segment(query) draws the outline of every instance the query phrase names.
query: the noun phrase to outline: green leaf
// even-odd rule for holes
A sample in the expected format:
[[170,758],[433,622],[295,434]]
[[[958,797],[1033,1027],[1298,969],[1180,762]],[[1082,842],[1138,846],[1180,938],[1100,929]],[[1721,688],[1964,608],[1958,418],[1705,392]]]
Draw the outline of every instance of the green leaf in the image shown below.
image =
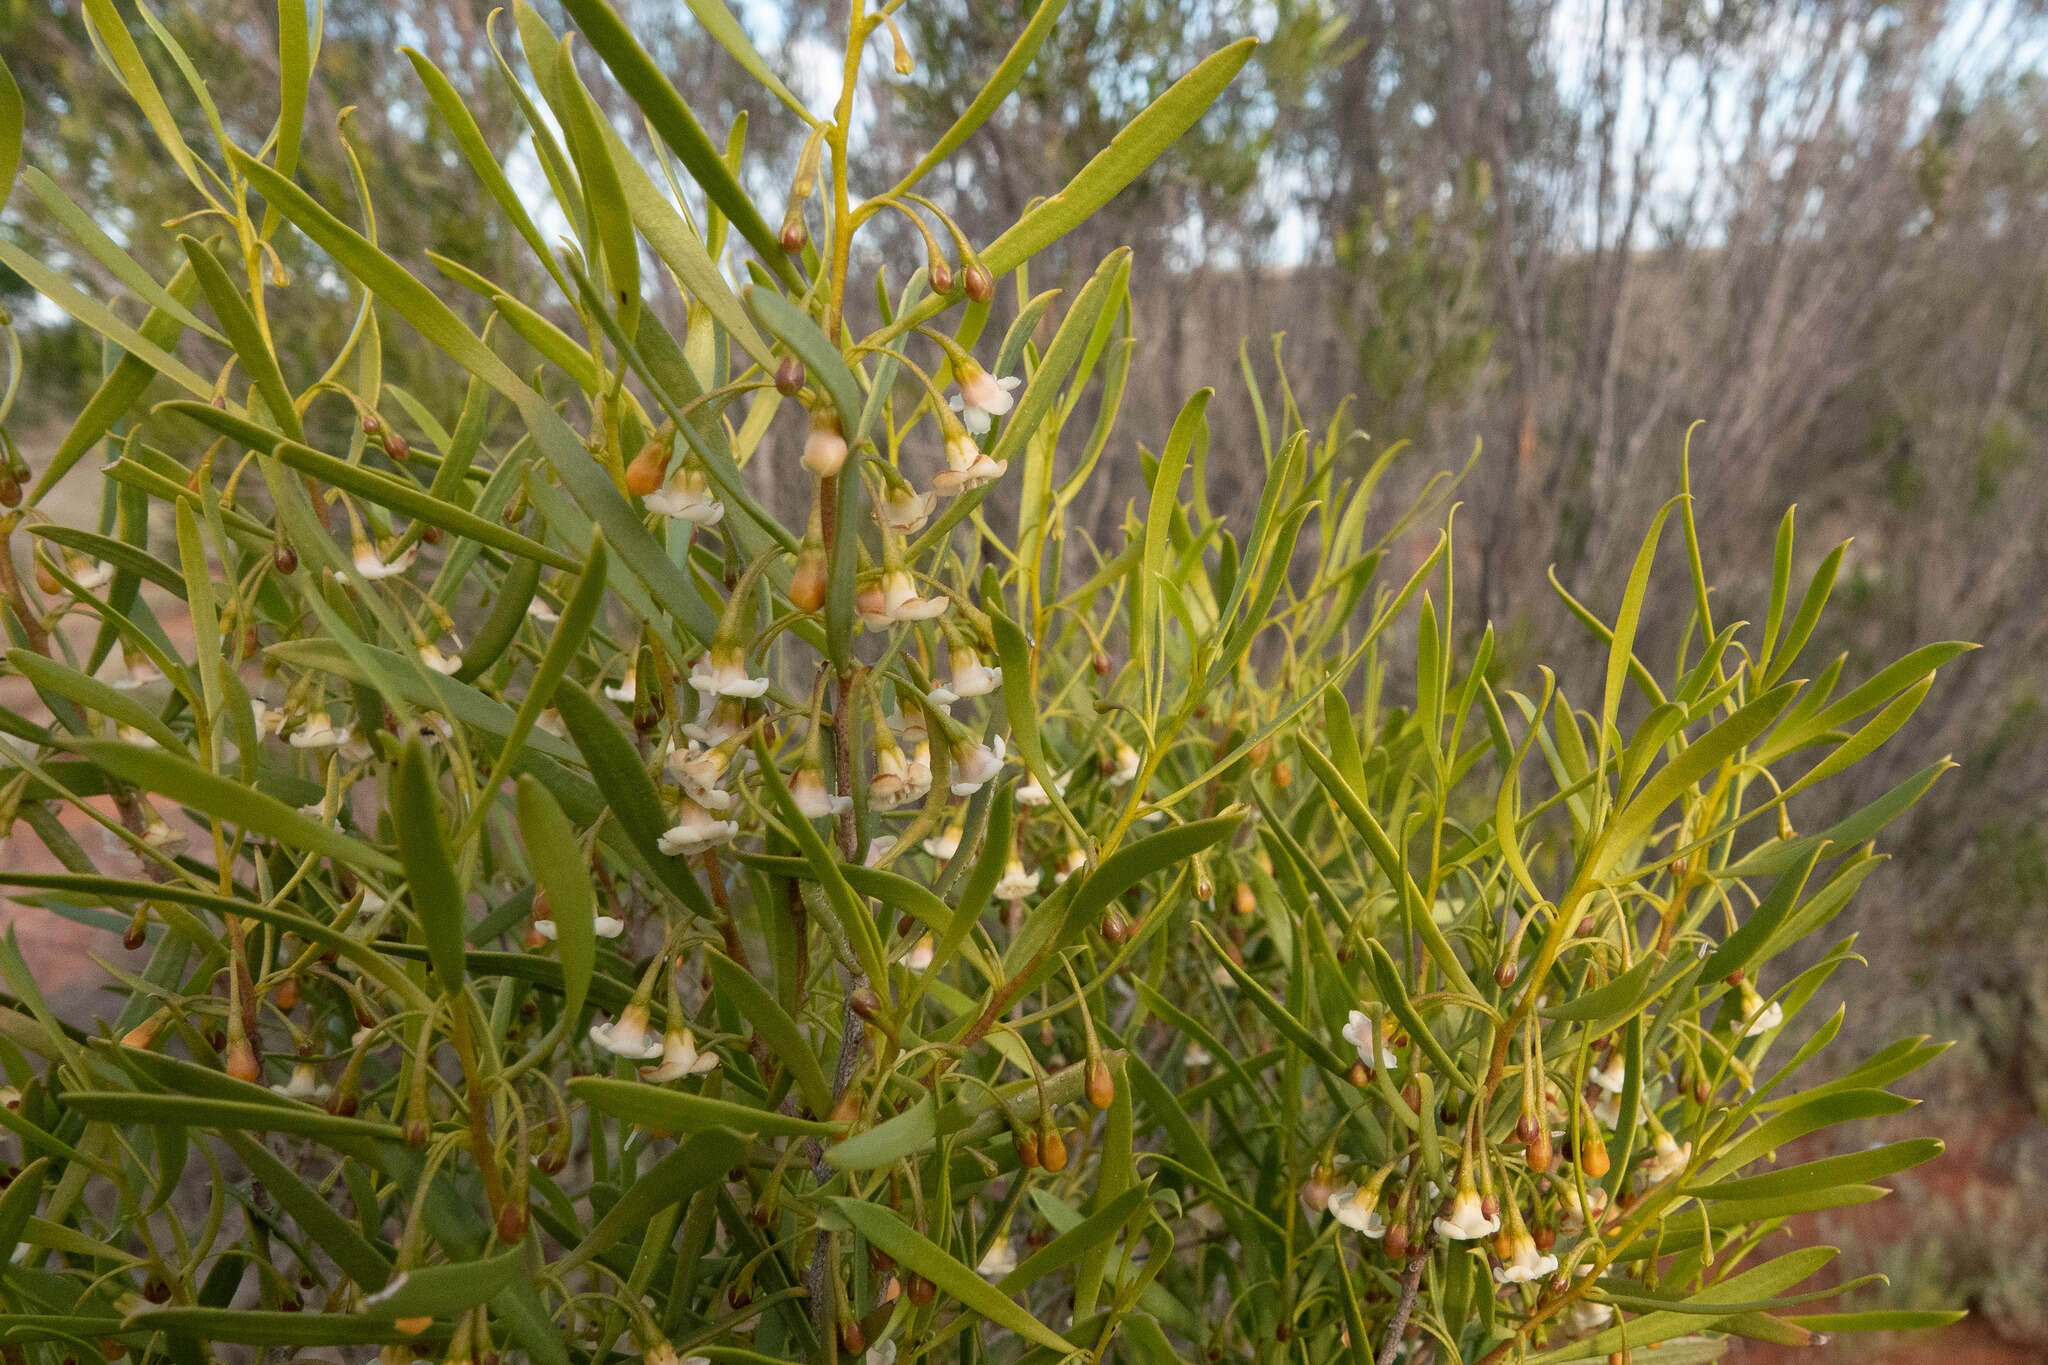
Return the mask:
[[1925,1331],[1950,1325],[1967,1316],[1964,1310],[1869,1310],[1871,1311],[1796,1316],[1787,1320],[1812,1332],[1829,1334],[1864,1332]]
[[1247,62],[1258,42],[1247,37],[1213,54],[1183,76],[1132,121],[1058,193],[1040,201],[980,253],[983,262],[996,276],[1006,274],[1090,218],[1192,127]]
[[70,1090],[63,1094],[63,1105],[91,1120],[130,1125],[171,1124],[226,1130],[279,1132],[326,1140],[371,1138],[398,1141],[402,1132],[394,1125],[337,1116],[305,1104],[279,1105],[180,1095],[145,1094],[129,1091]]
[[879,991],[888,978],[882,943],[872,917],[853,892],[836,857],[798,807],[759,731],[753,739],[759,774],[776,813],[781,817],[811,868],[863,971]]
[[178,241],[194,270],[195,276],[238,359],[252,380],[268,414],[291,440],[303,442],[305,434],[289,388],[250,305],[205,244],[188,235],[180,235]]
[[990,622],[1002,675],[1002,698],[1016,751],[1042,788],[1063,824],[1092,852],[1095,840],[1070,810],[1060,790],[1056,771],[1046,755],[1038,725],[1035,657],[1023,629],[1006,613],[993,564],[985,569],[980,603]]
[[637,329],[637,312],[641,305],[638,243],[616,165],[602,129],[603,119],[577,75],[570,52],[570,39],[564,38],[561,47],[562,60],[557,65],[561,98],[558,104],[572,157],[578,168],[609,283],[608,304],[617,310],[629,335]]
[[184,1335],[212,1343],[270,1346],[318,1346],[394,1344],[414,1343],[420,1339],[376,1318],[359,1314],[325,1314],[253,1309],[200,1308],[151,1308],[132,1314],[123,1324],[131,1331]]
[[885,198],[895,198],[924,178],[990,118],[1020,83],[1068,0],[1042,0],[996,69],[969,104],[936,143],[896,185]]
[[522,1245],[484,1259],[416,1267],[392,1277],[373,1302],[364,1303],[365,1315],[387,1319],[423,1316],[448,1317],[488,1301],[504,1289],[525,1278],[528,1259],[527,1248]]
[[747,1135],[829,1139],[838,1136],[843,1125],[807,1120],[737,1103],[654,1086],[640,1081],[625,1081],[589,1076],[572,1078],[567,1084],[571,1097],[599,1111],[647,1128],[672,1132],[695,1132],[705,1129],[723,1128]]
[[1939,1139],[1923,1138],[1903,1141],[1871,1149],[1818,1160],[1755,1176],[1721,1181],[1711,1184],[1686,1186],[1686,1192],[1707,1200],[1761,1200],[1786,1194],[1822,1189],[1848,1182],[1866,1182],[1922,1164],[1941,1155],[1945,1148]]
[[0,60],[0,209],[4,206],[13,186],[19,167],[23,142],[24,120],[24,106],[18,86],[4,62]]
[[1275,1000],[1262,985],[1228,954],[1207,925],[1197,919],[1196,927],[1225,969],[1238,984],[1241,994],[1263,1013],[1279,1032],[1303,1052],[1319,1067],[1334,1076],[1346,1076],[1350,1067],[1321,1038],[1293,1017],[1282,1002]]
[[442,829],[440,794],[422,741],[417,736],[408,740],[401,754],[392,800],[392,821],[408,886],[409,901],[418,920],[436,982],[444,995],[454,995],[464,982],[464,894]]
[[572,824],[543,784],[529,774],[519,779],[514,790],[517,817],[529,864],[552,907],[557,955],[563,968],[565,1028],[572,1029],[581,1012],[596,964],[595,907],[591,872]]
[[336,829],[304,816],[282,802],[238,782],[207,772],[185,759],[161,750],[149,750],[107,741],[73,741],[68,748],[120,780],[274,839],[286,846],[327,857],[364,870],[396,874],[400,869],[396,859]]
[[757,252],[763,264],[792,288],[802,287],[779,242],[685,102],[606,0],[564,0],[563,8],[577,24],[618,81],[695,180]]
[[157,712],[142,704],[131,694],[112,687],[48,657],[29,650],[13,649],[5,654],[9,664],[39,689],[49,690],[120,724],[142,731],[164,749],[182,752],[185,744],[161,719]]
[[39,1203],[46,1178],[51,1168],[51,1158],[44,1156],[31,1162],[17,1173],[4,1191],[0,1191],[0,1266],[10,1262],[32,1215]]
[[753,77],[807,123],[815,124],[817,120],[766,63],[736,18],[722,0],[687,0],[690,9],[704,27],[741,65]]
[[640,1175],[568,1254],[549,1267],[558,1276],[584,1264],[621,1241],[644,1230],[654,1216],[719,1181],[745,1158],[746,1144],[736,1136],[719,1128],[693,1134]]
[[834,1104],[831,1086],[815,1051],[797,1024],[757,979],[722,954],[707,950],[706,955],[719,997],[730,1001],[755,1029],[778,1062],[788,1069],[812,1115],[830,1114]]
[[1055,1351],[1073,1355],[1078,1349],[938,1245],[911,1227],[891,1210],[856,1199],[835,1196],[831,1204],[861,1235],[913,1272],[932,1282],[944,1295],[999,1326]]

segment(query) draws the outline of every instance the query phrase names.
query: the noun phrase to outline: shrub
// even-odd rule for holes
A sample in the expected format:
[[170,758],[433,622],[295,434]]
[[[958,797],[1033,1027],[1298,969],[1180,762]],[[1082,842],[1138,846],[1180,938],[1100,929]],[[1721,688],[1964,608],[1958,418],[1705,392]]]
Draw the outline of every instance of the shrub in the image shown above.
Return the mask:
[[[1941,1049],[1912,1039],[1796,1091],[1840,1012],[1785,1057],[1781,1037],[1852,952],[1851,939],[1809,952],[1876,860],[1868,842],[1945,764],[1825,831],[1798,833],[1792,803],[1896,732],[1959,646],[1931,646],[1850,687],[1836,662],[1791,682],[1833,579],[1830,556],[1795,606],[1789,518],[1763,631],[1716,617],[1683,494],[1659,513],[1612,622],[1581,608],[1604,662],[1591,706],[1495,676],[1491,635],[1456,616],[1448,528],[1401,578],[1381,574],[1434,502],[1376,515],[1382,473],[1341,419],[1312,430],[1290,393],[1258,394],[1263,498],[1250,510],[1209,506],[1204,391],[1151,453],[1123,548],[1068,543],[1066,509],[1102,469],[1133,348],[1124,251],[1066,290],[1031,293],[1025,267],[1188,128],[1249,53],[1229,46],[1187,74],[1071,183],[979,248],[914,190],[1017,83],[1060,8],[1046,3],[953,133],[885,193],[854,203],[847,140],[860,52],[890,21],[855,3],[846,94],[799,164],[778,226],[603,0],[564,6],[656,138],[653,161],[632,152],[561,39],[521,6],[528,136],[572,237],[557,250],[433,63],[410,53],[432,107],[506,225],[532,244],[555,292],[521,299],[450,260],[442,293],[377,248],[370,204],[324,204],[293,181],[313,39],[284,5],[285,111],[261,149],[186,140],[112,0],[91,0],[95,36],[195,190],[182,268],[159,283],[104,236],[85,241],[136,293],[109,307],[18,247],[4,261],[120,354],[49,463],[8,472],[34,574],[6,573],[7,659],[48,713],[7,717],[6,807],[66,869],[0,872],[20,902],[121,930],[140,963],[110,970],[113,1015],[88,1031],[57,1017],[11,939],[0,957],[7,1130],[27,1161],[0,1197],[0,1340],[13,1359],[204,1359],[211,1345],[381,1347],[391,1359],[1217,1359],[1392,1360],[1412,1334],[1447,1359],[1706,1359],[1736,1334],[1778,1341],[1947,1320],[1944,1314],[1812,1315],[1829,1249],[1771,1247],[1789,1217],[1882,1194],[1870,1182],[1935,1154],[1925,1138],[1777,1167],[1778,1148],[1909,1104],[1884,1090]],[[1660,532],[1675,519],[1687,554],[1691,627],[1668,673],[1636,654]],[[858,324],[851,246],[889,208],[915,220],[929,256]],[[318,378],[283,373],[271,338],[344,297],[358,325]],[[48,490],[103,444],[108,515],[95,531],[43,516]],[[424,395],[380,384],[385,347],[419,348],[461,379]],[[798,109],[720,5],[692,6],[771,94]],[[65,810],[102,827],[99,857],[71,837]]]

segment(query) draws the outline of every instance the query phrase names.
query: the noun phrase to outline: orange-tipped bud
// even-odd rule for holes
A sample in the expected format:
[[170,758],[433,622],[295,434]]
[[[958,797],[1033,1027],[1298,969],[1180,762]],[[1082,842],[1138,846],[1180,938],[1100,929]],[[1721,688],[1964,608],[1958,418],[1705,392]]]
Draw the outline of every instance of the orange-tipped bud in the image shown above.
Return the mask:
[[657,435],[645,444],[629,464],[626,471],[626,489],[632,496],[645,498],[660,489],[664,481],[671,443],[665,436]]
[[827,595],[828,583],[828,565],[823,547],[807,543],[802,549],[789,586],[788,594],[793,605],[807,613],[814,613],[822,608]]
[[1068,1150],[1058,1127],[1048,1124],[1040,1139],[1040,1155],[1043,1168],[1050,1173],[1058,1173],[1066,1167],[1068,1160]]
[[1256,894],[1250,883],[1241,881],[1237,885],[1234,892],[1233,907],[1237,914],[1248,916],[1256,912],[1258,905]]
[[1086,1094],[1089,1102],[1096,1110],[1108,1110],[1115,1098],[1115,1083],[1110,1069],[1105,1060],[1098,1058],[1090,1061],[1086,1075]]
[[1595,1133],[1585,1145],[1579,1160],[1580,1167],[1588,1177],[1601,1180],[1611,1169],[1611,1161],[1603,1140]]
[[1041,1166],[1040,1144],[1037,1136],[1028,1130],[1020,1129],[1015,1133],[1015,1145],[1020,1165],[1027,1169],[1037,1169]]
[[225,1072],[232,1078],[249,1083],[255,1083],[261,1076],[261,1066],[254,1049],[246,1037],[237,1033],[229,1038],[225,1061]]

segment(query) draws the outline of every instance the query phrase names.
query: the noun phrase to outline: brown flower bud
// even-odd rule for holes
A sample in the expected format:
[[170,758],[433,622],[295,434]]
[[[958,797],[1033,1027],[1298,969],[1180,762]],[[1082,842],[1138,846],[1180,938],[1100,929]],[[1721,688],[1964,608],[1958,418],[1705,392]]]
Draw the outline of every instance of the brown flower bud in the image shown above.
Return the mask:
[[524,1240],[529,1224],[529,1209],[523,1201],[509,1200],[499,1210],[496,1221],[496,1229],[500,1241],[509,1246],[517,1244]]
[[1239,915],[1249,916],[1256,912],[1258,905],[1256,893],[1249,882],[1239,881],[1234,892],[1233,907]]
[[1019,1128],[1014,1136],[1016,1150],[1020,1165],[1026,1169],[1037,1169],[1040,1165],[1040,1144],[1037,1136],[1028,1130]]
[[62,590],[62,585],[46,562],[38,558],[35,565],[35,579],[38,586],[45,594],[56,594]]
[[1105,1060],[1097,1058],[1089,1063],[1086,1075],[1086,1095],[1091,1105],[1098,1110],[1107,1110],[1115,1099],[1115,1083],[1110,1069]]
[[802,218],[793,210],[784,220],[779,233],[780,244],[786,253],[794,254],[801,252],[809,240],[806,228]]
[[395,462],[408,462],[411,454],[409,443],[401,434],[394,430],[387,430],[382,437],[383,448],[388,457]]
[[1494,979],[1499,989],[1506,990],[1512,987],[1518,976],[1518,964],[1511,958],[1501,960],[1494,972]]
[[402,1140],[410,1147],[423,1147],[429,1137],[429,1125],[425,1119],[416,1116],[407,1118],[401,1126]]
[[821,609],[827,596],[829,568],[823,546],[806,543],[800,552],[797,564],[793,572],[788,592],[792,604],[803,612],[814,613]]
[[382,422],[374,412],[366,412],[361,419],[362,430],[366,436],[377,436],[382,430]]
[[1579,1157],[1579,1165],[1586,1175],[1593,1179],[1602,1179],[1611,1169],[1611,1160],[1603,1141],[1597,1134],[1592,1134]]
[[806,371],[802,362],[794,356],[787,356],[782,359],[777,368],[774,382],[778,393],[785,397],[792,397],[801,391],[806,379]]
[[1400,1220],[1389,1226],[1383,1240],[1383,1245],[1388,1256],[1397,1260],[1404,1259],[1409,1248],[1410,1239],[1406,1220]]
[[1349,1070],[1348,1077],[1352,1084],[1358,1087],[1363,1088],[1371,1084],[1374,1072],[1361,1061],[1354,1061]]
[[229,1040],[225,1062],[225,1071],[230,1077],[248,1083],[255,1083],[261,1076],[261,1066],[254,1049],[246,1037],[237,1034]]
[[1091,669],[1099,677],[1107,677],[1111,671],[1111,662],[1105,653],[1098,651],[1091,654]]
[[643,498],[661,489],[671,448],[670,441],[663,435],[658,434],[645,443],[629,464],[626,471],[626,488],[630,495]]
[[936,1297],[936,1287],[933,1282],[919,1275],[914,1274],[909,1277],[906,1290],[907,1296],[912,1304],[921,1307],[930,1305]]
[[147,924],[147,908],[139,909],[124,934],[122,941],[125,949],[132,951],[141,948],[146,940]]
[[1105,941],[1113,946],[1120,946],[1129,940],[1133,931],[1133,926],[1129,918],[1119,907],[1111,906],[1104,914],[1100,931]]
[[298,566],[299,559],[295,549],[287,543],[280,542],[276,545],[273,555],[273,565],[277,572],[288,575],[294,572]]
[[867,1345],[865,1334],[858,1320],[850,1319],[840,1325],[839,1336],[842,1349],[847,1355],[860,1356],[865,1352]]
[[1534,1173],[1541,1174],[1549,1170],[1554,1161],[1554,1155],[1552,1139],[1547,1126],[1539,1126],[1536,1134],[1529,1144],[1525,1156],[1527,1166]]
[[436,546],[442,543],[444,535],[442,528],[428,524],[421,532],[421,538],[424,543],[430,546]]
[[993,276],[986,266],[976,262],[968,266],[964,272],[964,289],[970,299],[978,303],[987,303],[992,299],[995,285]]
[[11,509],[19,505],[22,497],[22,490],[19,481],[12,474],[0,475],[0,505]]
[[1534,1141],[1538,1130],[1538,1126],[1535,1116],[1527,1112],[1523,1112],[1518,1119],[1516,1129],[1517,1140],[1526,1145]]
[[943,295],[952,292],[954,281],[953,272],[949,264],[943,258],[935,257],[930,262],[928,273],[929,282],[934,294]]
[[295,1008],[301,998],[301,987],[299,979],[295,974],[287,977],[279,984],[274,997],[275,1004],[280,1011],[288,1013]]
[[871,1023],[879,1016],[882,1010],[882,1003],[876,993],[870,987],[862,986],[854,991],[849,999],[849,1006],[860,1018]]

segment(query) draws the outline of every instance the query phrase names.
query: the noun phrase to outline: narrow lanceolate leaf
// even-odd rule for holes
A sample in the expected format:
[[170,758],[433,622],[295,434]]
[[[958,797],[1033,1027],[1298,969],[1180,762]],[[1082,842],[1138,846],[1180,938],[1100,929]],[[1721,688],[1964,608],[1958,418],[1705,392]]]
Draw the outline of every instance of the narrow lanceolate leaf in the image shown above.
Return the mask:
[[295,1220],[314,1244],[327,1253],[348,1277],[367,1291],[381,1289],[390,1277],[390,1264],[382,1252],[365,1239],[355,1224],[336,1211],[331,1205],[261,1143],[232,1129],[223,1136],[273,1201]]
[[577,1077],[568,1082],[571,1097],[599,1111],[644,1127],[670,1132],[692,1132],[719,1127],[750,1135],[824,1138],[837,1136],[839,1125],[803,1119],[734,1102],[665,1089],[637,1081],[621,1081],[598,1077]]
[[829,1114],[833,1103],[832,1089],[816,1052],[795,1021],[757,979],[722,954],[707,950],[707,958],[719,995],[732,1002],[755,1029],[779,1064],[787,1069],[813,1115]]
[[464,946],[463,891],[451,858],[440,820],[440,795],[424,745],[417,737],[408,741],[401,756],[393,798],[392,820],[408,885],[410,902],[420,925],[436,983],[446,995],[458,992],[464,979]]
[[1213,54],[1181,78],[1129,124],[1058,193],[1038,203],[982,252],[983,263],[996,275],[1006,274],[1088,219],[1177,141],[1202,115],[1234,78],[1256,47],[1256,39],[1246,38]]
[[1709,1185],[1688,1185],[1685,1191],[1705,1199],[1751,1201],[1817,1191],[1852,1182],[1866,1182],[1920,1165],[1941,1155],[1945,1148],[1939,1139],[1925,1138],[1903,1141],[1860,1152],[1818,1160],[1754,1176],[1719,1181]]
[[740,1137],[724,1129],[715,1128],[696,1133],[645,1171],[565,1257],[551,1264],[552,1272],[563,1275],[629,1237],[638,1238],[656,1214],[691,1197],[699,1190],[719,1180],[745,1156],[746,1144]]
[[993,115],[1020,83],[1054,23],[1066,6],[1067,0],[1043,0],[992,75],[949,129],[889,193],[892,199],[913,186],[951,154]]
[[555,946],[562,967],[564,991],[563,1015],[572,1030],[582,1008],[595,967],[596,942],[594,928],[595,906],[591,873],[573,826],[554,798],[537,779],[529,775],[518,779],[515,798],[518,822],[530,867],[549,900],[555,927]]
[[143,1094],[131,1091],[98,1091],[76,1090],[64,1092],[63,1105],[89,1119],[124,1125],[168,1124],[219,1129],[288,1133],[318,1139],[374,1139],[396,1142],[403,1136],[398,1126],[333,1115],[310,1105],[279,1105],[179,1095]]
[[178,240],[193,268],[201,288],[243,366],[254,383],[272,420],[294,441],[303,441],[304,433],[289,387],[246,299],[205,244],[186,234]]
[[767,64],[733,13],[722,0],[686,0],[690,9],[704,27],[741,65],[757,81],[808,123],[816,121],[805,106]]
[[832,1199],[833,1207],[867,1239],[905,1267],[933,1283],[942,1294],[1004,1328],[1063,1355],[1074,1355],[1078,1349],[955,1257],[903,1221],[894,1211],[859,1200],[841,1197]]
[[683,99],[606,0],[565,0],[563,7],[655,129],[710,198],[754,248],[768,268],[793,288],[801,285],[777,239]]
[[10,1261],[25,1229],[39,1202],[51,1164],[50,1157],[42,1157],[30,1163],[17,1174],[5,1190],[0,1192],[0,1266]]
[[376,1296],[364,1303],[365,1314],[386,1320],[408,1317],[450,1316],[487,1301],[524,1276],[527,1264],[526,1249],[522,1246],[479,1260],[455,1262],[414,1268],[393,1277]]
[[295,809],[259,791],[211,773],[171,753],[106,741],[78,741],[69,746],[79,755],[120,780],[273,839],[296,851],[314,853],[365,869],[388,873],[399,872],[399,864],[387,854],[334,828],[299,814]]
[[4,207],[13,185],[19,167],[23,140],[24,120],[24,105],[17,85],[4,61],[0,61],[0,207]]

